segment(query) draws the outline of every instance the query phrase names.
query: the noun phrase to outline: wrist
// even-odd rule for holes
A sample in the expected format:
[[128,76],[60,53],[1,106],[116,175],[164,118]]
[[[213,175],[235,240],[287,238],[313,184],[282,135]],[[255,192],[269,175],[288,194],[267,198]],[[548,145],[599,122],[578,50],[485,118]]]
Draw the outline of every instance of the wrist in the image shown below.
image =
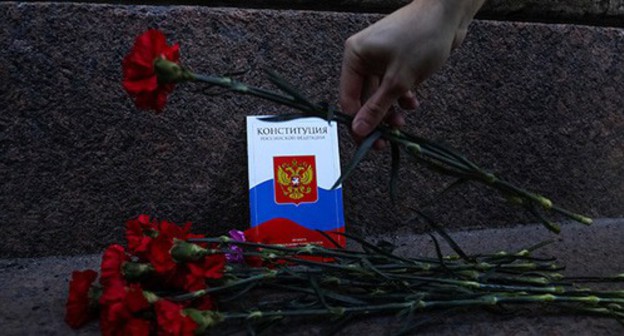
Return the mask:
[[474,17],[485,1],[486,0],[442,0],[446,7],[448,7],[450,11],[455,11],[457,16],[459,19],[459,28],[466,28],[470,23]]
[[442,11],[445,22],[451,24],[451,23],[456,24],[459,29],[463,28],[464,29],[468,26],[485,1],[486,0],[414,0],[406,6],[415,11],[419,11],[424,9],[431,10],[437,7],[438,10]]

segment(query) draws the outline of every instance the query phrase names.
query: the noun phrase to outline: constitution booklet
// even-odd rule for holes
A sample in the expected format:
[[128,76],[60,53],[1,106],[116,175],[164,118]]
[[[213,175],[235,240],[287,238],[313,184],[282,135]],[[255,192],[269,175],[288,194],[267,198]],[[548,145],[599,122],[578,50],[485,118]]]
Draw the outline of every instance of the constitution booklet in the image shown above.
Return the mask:
[[247,127],[249,187],[249,197],[251,216],[251,229],[247,231],[247,238],[252,241],[290,246],[316,244],[331,248],[336,247],[336,243],[344,247],[345,238],[335,232],[344,232],[345,226],[341,185],[332,190],[331,188],[340,176],[340,164],[337,125],[318,118],[305,118],[279,122],[262,120],[268,116],[247,116]]

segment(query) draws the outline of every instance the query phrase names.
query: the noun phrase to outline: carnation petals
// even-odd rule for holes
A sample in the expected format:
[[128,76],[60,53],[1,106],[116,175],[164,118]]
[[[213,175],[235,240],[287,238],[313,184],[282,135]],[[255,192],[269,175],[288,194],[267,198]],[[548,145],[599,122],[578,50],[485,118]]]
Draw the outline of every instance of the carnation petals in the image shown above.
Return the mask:
[[154,68],[153,63],[155,59],[162,57],[172,62],[178,63],[180,55],[179,45],[175,44],[171,46],[167,45],[165,35],[161,32],[154,29],[150,29],[138,37],[135,41],[130,53],[125,56],[122,62],[123,76],[123,80],[122,85],[126,91],[134,100],[136,107],[140,109],[151,110],[158,112],[162,111],[166,103],[168,94],[172,92],[174,85],[170,83],[166,84],[159,83]]
[[89,293],[91,286],[97,277],[97,272],[93,270],[87,270],[83,271],[74,271],[71,278],[68,299],[66,303],[66,309],[65,322],[72,328],[76,329],[84,325],[95,317],[93,309],[91,307]]
[[183,306],[166,300],[160,300],[155,303],[155,308],[157,316],[159,335],[170,335],[189,336],[193,335],[198,326],[198,324],[189,317],[185,316],[182,311]]

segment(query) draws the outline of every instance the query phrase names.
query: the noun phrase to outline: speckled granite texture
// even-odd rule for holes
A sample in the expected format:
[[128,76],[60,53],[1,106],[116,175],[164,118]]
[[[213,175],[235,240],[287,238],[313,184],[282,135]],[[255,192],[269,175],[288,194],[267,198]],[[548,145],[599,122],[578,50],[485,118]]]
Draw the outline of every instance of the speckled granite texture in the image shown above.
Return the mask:
[[[99,331],[97,323],[92,323],[75,333],[63,322],[64,307],[71,270],[99,267],[100,254],[76,257],[50,257],[30,259],[0,259],[0,322],[3,336],[46,335],[97,335]],[[578,224],[569,225],[560,236],[549,235],[541,226],[528,226],[500,229],[455,232],[451,235],[461,243],[467,253],[481,253],[518,250],[532,245],[537,241],[554,238],[557,242],[543,248],[536,255],[557,257],[560,262],[568,266],[565,272],[567,276],[608,275],[620,273],[624,264],[624,239],[623,220],[600,219],[591,227],[585,227]],[[624,334],[624,326],[613,320],[588,317],[552,315],[540,311],[521,309],[514,314],[495,315],[479,310],[458,313],[447,317],[439,323],[418,330],[417,335],[445,336],[460,335],[505,336],[564,335],[594,336],[619,335]],[[403,245],[398,252],[404,255],[417,256],[435,256],[434,246],[428,235],[416,235],[404,230],[380,237],[397,245]],[[360,320],[344,329],[339,335],[390,335],[401,325],[393,324],[391,319],[378,317]],[[327,321],[312,323],[297,323],[275,331],[273,335],[320,335],[320,328],[328,325]],[[613,285],[613,288],[621,288],[622,283]],[[446,248],[443,253],[451,253]],[[217,331],[212,335],[221,335]]]
[[[267,114],[287,111],[261,101],[229,94],[205,95],[202,87],[190,85],[177,87],[164,114],[157,115],[136,110],[121,88],[121,60],[137,34],[149,27],[159,27],[182,46],[182,61],[193,69],[218,73],[249,70],[239,78],[257,85],[266,85],[261,68],[275,68],[312,98],[335,103],[343,39],[381,17],[373,15],[186,7],[148,7],[74,4],[23,4],[2,2],[0,6],[0,227],[3,236],[0,257],[79,254],[100,251],[104,245],[121,239],[124,220],[144,212],[178,222],[193,221],[201,232],[221,233],[232,227],[244,228],[248,221],[244,116],[251,114]],[[624,30],[570,25],[552,25],[475,21],[464,46],[451,57],[450,63],[419,89],[423,107],[410,115],[407,130],[435,139],[443,139],[483,165],[518,183],[550,196],[560,204],[599,217],[624,217]],[[371,154],[344,187],[348,229],[367,235],[396,230],[410,214],[449,182],[405,160],[400,183],[401,200],[394,208],[387,197],[388,153]],[[432,210],[440,222],[452,228],[503,226],[534,221],[518,211],[511,210],[476,185],[446,199]],[[343,129],[341,145],[344,163],[353,152],[353,145]]]
[[[595,24],[604,25],[608,22],[622,26],[624,23],[617,24],[617,18],[624,18],[624,0],[487,0],[483,6],[480,15],[499,19],[520,18],[531,21],[538,20],[555,21],[590,21]],[[321,10],[325,11],[370,12],[383,13],[392,11],[411,2],[413,0],[213,0],[209,1],[193,0],[159,0],[141,1],[133,0],[129,1],[109,0],[84,0],[80,2],[97,3],[109,3],[156,4],[161,5],[178,4],[193,4],[212,7],[225,6],[248,8],[268,8]]]

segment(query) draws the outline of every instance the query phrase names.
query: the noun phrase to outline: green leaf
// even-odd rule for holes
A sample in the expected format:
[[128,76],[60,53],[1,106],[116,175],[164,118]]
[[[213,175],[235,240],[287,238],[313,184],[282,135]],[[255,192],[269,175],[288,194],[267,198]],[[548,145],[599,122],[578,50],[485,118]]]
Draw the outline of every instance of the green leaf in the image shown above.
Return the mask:
[[328,234],[321,230],[317,229],[314,231],[316,231],[322,235],[327,239],[338,249],[343,249],[345,248],[341,245]]
[[528,206],[529,212],[535,216],[549,231],[559,234],[561,230],[560,226],[558,224],[551,221],[546,218],[541,214],[538,211],[533,205],[529,205],[531,206]]
[[441,249],[439,243],[437,239],[433,234],[429,233],[428,234],[431,238],[433,242],[435,247],[436,255],[441,266],[448,274],[453,274],[453,273],[447,266],[444,260],[444,257],[441,251]]
[[[365,305],[367,302],[348,296],[349,295],[344,295],[327,290],[324,294],[325,298],[327,298],[339,302],[357,306],[358,305]],[[309,294],[315,294],[314,290],[309,288],[299,287],[284,284],[270,283],[265,284],[269,287],[278,288],[284,290],[296,292],[301,292]]]
[[468,179],[464,178],[458,178],[452,183],[446,187],[441,191],[430,201],[421,207],[422,208],[426,208],[436,203],[437,202],[450,191],[457,188],[467,182],[468,182]]
[[314,110],[318,109],[318,106],[310,101],[305,97],[296,89],[274,71],[270,69],[265,69],[266,74],[267,73],[269,81],[270,81],[280,89],[286,93],[290,95],[296,100],[306,105],[310,108]]
[[259,284],[256,282],[254,282],[250,284],[243,289],[233,295],[229,297],[223,298],[218,301],[222,302],[226,302],[235,300],[244,295],[254,288],[254,287]]
[[428,223],[449,245],[461,258],[468,262],[474,263],[474,259],[463,252],[461,248],[451,237],[443,228],[443,227],[436,222],[431,218],[419,210],[415,212]]
[[312,276],[311,275],[308,279],[310,284],[316,295],[320,303],[327,309],[331,309],[331,307],[326,302],[324,294],[322,290],[319,286],[317,280]]
[[331,190],[333,190],[340,186],[345,179],[352,173],[355,168],[359,163],[364,158],[366,154],[372,147],[375,142],[381,137],[382,133],[379,131],[375,131],[369,135],[361,144],[354,155],[354,156],[345,170],[338,179],[332,187]]
[[410,264],[414,264],[414,261],[410,260],[388,252],[376,246],[357,236],[349,234],[345,232],[336,232],[336,233],[344,236],[355,241],[361,245],[363,249],[373,251],[377,253],[390,259],[402,261]]
[[[550,239],[538,243],[529,247],[524,249],[530,252],[532,252],[548,245],[555,243],[555,241],[554,239]],[[557,258],[545,258],[547,262],[548,261],[552,261]]]
[[384,250],[389,253],[393,253],[394,250],[396,250],[397,246],[390,242],[385,240],[381,240],[376,243],[377,248],[378,247]]
[[390,277],[381,271],[370,262],[367,258],[363,258],[362,261],[363,264],[375,273],[385,279],[389,280],[390,278]]
[[329,125],[334,118],[335,116],[335,109],[331,106],[329,104],[325,103],[325,109],[327,112],[327,121]]

